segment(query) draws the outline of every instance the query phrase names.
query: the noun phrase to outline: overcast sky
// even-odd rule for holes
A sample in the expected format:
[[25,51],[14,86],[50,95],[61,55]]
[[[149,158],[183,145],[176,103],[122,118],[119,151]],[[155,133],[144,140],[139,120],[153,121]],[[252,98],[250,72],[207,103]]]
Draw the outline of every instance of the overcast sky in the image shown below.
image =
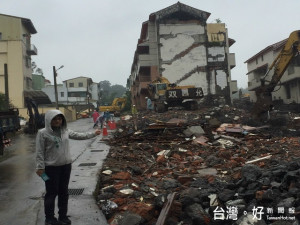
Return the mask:
[[[32,37],[32,43],[38,48],[38,55],[32,57],[32,61],[36,62],[37,66],[43,70],[45,77],[53,83],[53,66],[59,67],[65,65],[62,69],[58,71],[57,83],[68,79],[80,76],[90,77],[96,82],[107,80],[114,84],[125,85],[130,72],[134,54],[141,29],[142,23],[148,20],[150,14],[178,2],[174,0],[25,0],[1,0],[1,13],[31,19],[37,31]],[[291,32],[300,28],[300,0],[202,0],[181,0],[180,2],[200,10],[212,13],[206,22],[211,23],[218,19],[225,23],[229,33],[229,37],[237,42],[229,48],[231,53],[235,53],[236,59],[236,66],[232,71],[232,79],[238,81],[238,87],[247,87],[247,69],[245,61],[267,46],[287,38]]]

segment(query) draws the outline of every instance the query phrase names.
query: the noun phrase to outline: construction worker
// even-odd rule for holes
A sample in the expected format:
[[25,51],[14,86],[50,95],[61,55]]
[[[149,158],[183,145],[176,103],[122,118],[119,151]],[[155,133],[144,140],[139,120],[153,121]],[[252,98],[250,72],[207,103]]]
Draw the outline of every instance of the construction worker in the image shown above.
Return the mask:
[[136,115],[137,114],[137,110],[135,105],[132,105],[132,110],[131,108],[132,115]]
[[107,122],[110,118],[111,116],[108,110],[108,108],[104,113],[103,117],[105,122]]
[[99,116],[99,114],[97,110],[94,110],[93,115],[92,113],[93,122],[95,123],[97,119]]
[[152,111],[153,107],[151,99],[147,97],[145,97],[145,98],[147,102],[146,101],[147,107],[147,111]]
[[102,111],[100,115],[99,113],[99,115],[95,122],[93,126],[94,129],[95,127],[100,125],[101,130],[103,128],[104,114]]

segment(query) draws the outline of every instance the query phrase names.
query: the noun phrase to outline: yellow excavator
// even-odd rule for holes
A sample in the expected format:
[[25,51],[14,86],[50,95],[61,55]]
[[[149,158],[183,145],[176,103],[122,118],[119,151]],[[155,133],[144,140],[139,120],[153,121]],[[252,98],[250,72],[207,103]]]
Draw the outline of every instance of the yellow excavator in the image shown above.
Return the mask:
[[151,82],[148,86],[148,90],[150,98],[153,102],[154,106],[154,110],[158,112],[162,112],[167,111],[169,107],[181,106],[187,109],[193,109],[191,110],[197,109],[199,99],[203,98],[203,91],[201,87],[195,87],[194,85],[180,86],[174,83],[170,83],[168,79],[162,76],[161,76]]
[[[255,90],[257,100],[251,112],[254,119],[263,119],[263,115],[268,112],[272,110],[274,106],[272,100],[272,93],[289,65],[294,57],[298,55],[300,51],[300,30],[296,30],[291,33],[286,43],[283,48],[279,54],[275,59],[268,69],[268,70],[264,76],[261,80],[261,86]],[[271,77],[270,81],[267,81],[266,79],[270,71],[273,71],[273,75]]]
[[100,106],[99,109],[100,112],[104,112],[109,111],[109,112],[114,114],[115,116],[119,116],[121,111],[123,110],[126,104],[127,99],[122,97],[118,97],[120,98],[115,98],[110,106]]

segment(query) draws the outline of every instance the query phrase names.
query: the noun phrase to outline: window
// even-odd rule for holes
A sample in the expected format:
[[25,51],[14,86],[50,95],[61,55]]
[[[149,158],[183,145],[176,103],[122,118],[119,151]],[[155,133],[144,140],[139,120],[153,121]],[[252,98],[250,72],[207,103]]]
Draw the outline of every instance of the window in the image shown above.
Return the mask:
[[78,85],[78,87],[83,87],[83,83],[81,82],[79,82]]
[[287,73],[288,71],[288,75],[294,74],[295,72],[294,66],[293,65],[289,65],[291,66],[288,66]]
[[158,91],[162,90],[166,90],[167,88],[166,84],[157,84],[157,89]]
[[287,100],[288,99],[292,98],[291,97],[291,94],[290,85],[287,84],[285,87]]
[[295,61],[294,65],[297,67],[299,67],[300,65],[300,57],[298,54],[294,59],[294,63]]
[[262,54],[261,57],[262,63],[264,60],[264,56]]
[[86,97],[87,96],[86,92],[68,92],[68,97]]
[[289,63],[287,70],[288,75],[294,74],[295,73],[295,69],[294,68],[296,65],[296,58],[294,58],[290,61],[290,65]]
[[0,40],[2,40],[2,33],[0,31]]
[[62,98],[63,96],[64,98],[64,92],[60,92]]
[[69,83],[69,87],[74,87],[74,83]]
[[256,57],[255,61],[256,59],[256,64],[258,64],[258,59]]

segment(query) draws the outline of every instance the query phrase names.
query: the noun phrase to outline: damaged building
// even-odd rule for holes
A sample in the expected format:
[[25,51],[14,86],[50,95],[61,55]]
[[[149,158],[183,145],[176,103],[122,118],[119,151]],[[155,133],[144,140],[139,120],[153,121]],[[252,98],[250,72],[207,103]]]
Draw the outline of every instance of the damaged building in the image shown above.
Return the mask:
[[235,67],[235,53],[229,53],[229,48],[235,41],[229,38],[227,29],[224,23],[206,23],[210,13],[200,10],[179,2],[159,11],[149,14],[149,20],[143,23],[140,34],[131,69],[131,74],[128,80],[128,85],[130,88],[133,102],[141,109],[146,108],[145,96],[148,96],[148,84],[152,81],[160,77],[164,77],[168,79],[170,83],[176,83],[178,86],[191,85],[202,88],[205,96],[222,96],[229,103],[231,102],[232,94],[237,92],[237,82],[231,79],[231,69]]
[[[268,69],[275,59],[280,53],[284,47],[288,40],[289,39],[285,39],[274,44],[268,46],[250,58],[246,61],[248,72],[248,88],[250,95],[250,101],[255,102],[256,100],[256,96],[255,91],[259,88],[261,84],[261,80],[267,73]],[[299,107],[300,101],[300,58],[298,54],[297,56],[292,59],[277,85],[272,93],[272,99],[275,104],[290,104],[294,103],[294,105]],[[270,71],[265,79],[266,81],[270,81],[272,76],[274,73],[274,69]]]

